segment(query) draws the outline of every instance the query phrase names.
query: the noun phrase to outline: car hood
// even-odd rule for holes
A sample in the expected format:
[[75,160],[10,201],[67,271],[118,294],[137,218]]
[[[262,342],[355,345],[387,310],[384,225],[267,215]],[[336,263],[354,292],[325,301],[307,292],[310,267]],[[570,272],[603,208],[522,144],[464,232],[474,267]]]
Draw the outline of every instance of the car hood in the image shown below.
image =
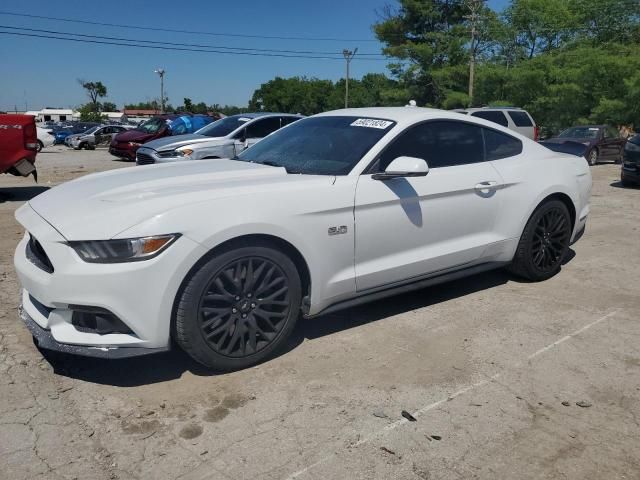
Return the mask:
[[114,136],[114,140],[118,142],[134,142],[143,143],[147,140],[154,137],[157,134],[152,134],[143,132],[138,130],[127,130],[129,131],[121,132]]
[[228,140],[224,137],[211,137],[195,134],[185,134],[157,139],[145,144],[145,147],[158,151],[173,150],[183,146],[206,142],[209,142],[213,144],[224,143]]
[[53,188],[32,199],[28,204],[68,240],[95,240],[112,238],[124,231],[149,219],[160,220],[170,210],[194,203],[213,201],[217,198],[226,198],[231,196],[260,195],[267,191],[279,191],[294,184],[299,187],[300,182],[328,181],[334,177],[286,174],[286,169],[238,161],[217,159],[163,165],[127,168],[85,176]]

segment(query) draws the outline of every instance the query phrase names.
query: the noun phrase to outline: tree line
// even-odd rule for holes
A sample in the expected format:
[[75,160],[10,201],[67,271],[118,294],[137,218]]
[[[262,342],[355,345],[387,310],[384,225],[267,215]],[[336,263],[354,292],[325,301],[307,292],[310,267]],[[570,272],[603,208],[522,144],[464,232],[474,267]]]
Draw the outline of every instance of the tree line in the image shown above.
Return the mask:
[[[379,20],[371,27],[383,46],[383,52],[389,59],[388,74],[370,73],[349,82],[349,107],[406,105],[412,99],[422,106],[449,109],[476,106],[517,106],[527,109],[550,134],[573,124],[594,122],[640,126],[640,0],[512,0],[501,13],[488,8],[485,0],[396,0],[378,12]],[[165,99],[166,111],[199,113],[218,112],[228,115],[250,111],[276,111],[308,115],[344,107],[345,81],[302,77],[283,78],[277,77],[257,87],[246,107],[192,102],[191,98],[184,98],[182,104],[174,107]],[[90,114],[107,110],[112,104],[97,101],[106,95],[106,87],[99,82],[81,82],[92,101],[82,107]],[[160,100],[124,105],[131,109],[160,109]],[[470,66],[474,63],[475,78],[470,89]]]

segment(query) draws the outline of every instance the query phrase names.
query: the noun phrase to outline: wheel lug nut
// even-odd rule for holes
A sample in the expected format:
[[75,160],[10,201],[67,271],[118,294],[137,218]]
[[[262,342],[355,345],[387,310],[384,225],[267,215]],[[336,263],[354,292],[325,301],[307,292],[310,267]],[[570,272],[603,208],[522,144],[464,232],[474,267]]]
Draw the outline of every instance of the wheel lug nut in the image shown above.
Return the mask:
[[256,304],[255,303],[251,303],[251,308],[255,308],[256,306]]
[[233,307],[235,308],[232,308],[232,313],[236,313],[237,312],[237,308]]
[[247,298],[251,298],[252,296],[251,292],[250,294],[249,292],[247,295]]
[[242,314],[242,318],[246,318],[247,316],[247,314]]
[[240,299],[239,295],[238,297],[237,295],[235,298],[236,301],[239,301]]

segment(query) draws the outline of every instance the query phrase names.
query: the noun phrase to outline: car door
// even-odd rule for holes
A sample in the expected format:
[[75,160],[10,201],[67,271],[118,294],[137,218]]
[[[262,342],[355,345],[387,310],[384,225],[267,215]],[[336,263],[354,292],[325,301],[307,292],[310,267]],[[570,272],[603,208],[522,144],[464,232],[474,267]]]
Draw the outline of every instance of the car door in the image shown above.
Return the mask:
[[621,156],[624,146],[624,140],[620,136],[618,131],[612,127],[608,126],[604,128],[602,144],[606,150],[606,160],[619,160]]
[[[500,207],[501,177],[490,162],[485,161],[482,128],[470,123],[459,121],[430,121],[409,128],[394,139],[369,169],[358,180],[355,199],[355,261],[357,290],[361,291],[401,282],[418,277],[472,264],[482,258],[487,245],[500,240],[492,229]],[[389,163],[399,156],[419,157],[427,161],[430,170],[426,176],[397,178],[383,181],[373,179],[371,174],[385,170]]]
[[94,144],[95,146],[99,145],[104,141],[104,137],[107,129],[109,127],[104,127],[96,130],[94,134]]

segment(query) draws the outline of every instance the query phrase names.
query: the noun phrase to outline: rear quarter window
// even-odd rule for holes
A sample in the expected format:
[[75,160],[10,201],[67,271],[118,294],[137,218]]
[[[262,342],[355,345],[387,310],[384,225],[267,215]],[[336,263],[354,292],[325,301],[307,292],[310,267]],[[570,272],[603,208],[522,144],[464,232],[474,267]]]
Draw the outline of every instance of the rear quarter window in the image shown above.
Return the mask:
[[479,111],[471,114],[472,116],[488,120],[508,128],[508,121],[503,112],[501,111]]
[[511,111],[507,113],[511,118],[517,127],[529,127],[533,126],[533,122],[529,116],[526,112],[518,111]]
[[485,159],[488,161],[502,159],[518,155],[523,151],[523,146],[521,141],[509,135],[489,129],[483,128],[485,147]]

